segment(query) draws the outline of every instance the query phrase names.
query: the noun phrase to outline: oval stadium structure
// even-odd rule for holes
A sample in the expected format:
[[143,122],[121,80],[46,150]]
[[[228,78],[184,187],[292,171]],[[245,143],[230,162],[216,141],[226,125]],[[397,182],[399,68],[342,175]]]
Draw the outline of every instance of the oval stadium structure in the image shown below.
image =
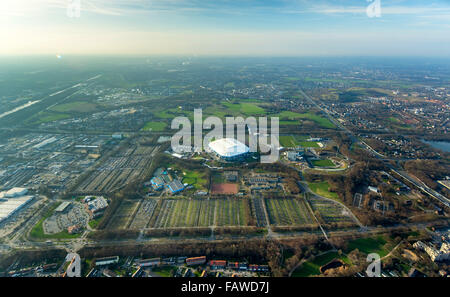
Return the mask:
[[214,153],[220,158],[227,161],[234,161],[242,159],[249,153],[249,147],[233,138],[221,138],[223,139],[216,140],[209,143],[209,149]]

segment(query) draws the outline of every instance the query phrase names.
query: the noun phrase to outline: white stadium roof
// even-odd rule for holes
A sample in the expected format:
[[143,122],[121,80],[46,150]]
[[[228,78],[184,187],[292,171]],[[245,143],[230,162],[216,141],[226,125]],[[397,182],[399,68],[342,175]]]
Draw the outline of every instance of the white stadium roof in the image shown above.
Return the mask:
[[249,148],[244,144],[232,138],[223,138],[209,143],[209,148],[216,153],[222,157],[224,157],[228,158],[238,156],[249,152]]

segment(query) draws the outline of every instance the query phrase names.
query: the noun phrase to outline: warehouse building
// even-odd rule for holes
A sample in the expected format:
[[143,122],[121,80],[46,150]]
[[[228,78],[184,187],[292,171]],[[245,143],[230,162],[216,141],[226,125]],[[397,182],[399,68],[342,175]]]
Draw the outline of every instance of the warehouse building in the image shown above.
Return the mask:
[[13,199],[0,199],[0,223],[9,218],[20,210],[31,201],[32,201],[33,197],[34,196],[23,196],[25,197],[21,197]]
[[236,161],[241,160],[246,157],[249,153],[249,147],[233,138],[223,138],[209,143],[208,148],[212,152],[221,159],[228,161]]
[[16,187],[4,192],[4,198],[11,198],[20,197],[25,195],[28,193],[28,189],[24,188],[20,188]]

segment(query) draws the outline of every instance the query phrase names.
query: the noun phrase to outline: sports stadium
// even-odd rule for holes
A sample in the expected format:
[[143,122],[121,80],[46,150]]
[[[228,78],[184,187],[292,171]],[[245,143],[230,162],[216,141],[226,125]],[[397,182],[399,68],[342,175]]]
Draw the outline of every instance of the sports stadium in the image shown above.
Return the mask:
[[234,161],[241,160],[246,157],[249,153],[249,147],[233,138],[223,138],[210,142],[208,146],[210,151],[212,152],[221,159],[227,161]]

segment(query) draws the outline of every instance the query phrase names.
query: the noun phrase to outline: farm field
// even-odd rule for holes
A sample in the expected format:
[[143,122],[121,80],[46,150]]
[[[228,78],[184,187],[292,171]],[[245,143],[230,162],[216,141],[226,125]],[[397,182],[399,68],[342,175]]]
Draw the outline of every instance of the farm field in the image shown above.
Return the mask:
[[315,223],[309,212],[303,200],[292,199],[272,198],[265,198],[266,208],[268,212],[270,224],[274,225],[285,226],[299,225],[310,224]]
[[215,200],[197,199],[166,199],[162,201],[160,212],[157,215],[154,225],[148,227],[157,228],[184,227],[207,227],[213,225],[215,206]]
[[323,222],[328,224],[331,223],[350,223],[354,221],[342,206],[333,201],[318,197],[313,196],[309,198],[312,208],[314,212],[318,211]]
[[247,199],[220,199],[216,201],[217,212],[216,223],[217,226],[245,226],[249,225],[250,217],[250,207]]
[[108,224],[107,229],[128,229],[134,214],[138,207],[140,203],[138,201],[124,200],[123,200],[114,215],[111,219]]

